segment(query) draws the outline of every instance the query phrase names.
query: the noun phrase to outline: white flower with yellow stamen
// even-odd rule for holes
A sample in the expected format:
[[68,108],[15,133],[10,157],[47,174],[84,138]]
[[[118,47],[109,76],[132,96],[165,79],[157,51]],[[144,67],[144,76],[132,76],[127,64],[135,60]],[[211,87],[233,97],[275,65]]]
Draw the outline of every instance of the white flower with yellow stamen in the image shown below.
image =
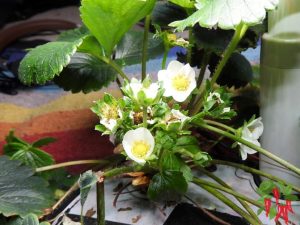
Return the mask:
[[160,70],[158,73],[158,80],[162,82],[163,84],[164,90],[165,88],[164,96],[168,97],[171,96],[178,102],[182,102],[186,100],[187,98],[195,88],[196,87],[195,72],[193,68],[188,64],[184,65],[181,63],[177,61],[171,61],[168,65],[167,69],[165,70]]
[[134,161],[140,164],[145,164],[146,160],[152,153],[155,145],[154,138],[149,130],[145,128],[141,127],[134,130],[131,130],[127,132],[124,136],[122,143],[124,149],[128,157]]
[[[243,127],[242,132],[242,138],[247,141],[252,143],[260,147],[261,146],[258,140],[261,135],[262,135],[264,127],[260,117],[259,117]],[[247,154],[255,154],[257,151],[247,146],[240,143],[238,143],[240,146],[240,151],[242,159],[242,160],[246,160],[247,158]]]
[[111,105],[105,104],[103,108],[101,110],[101,118],[100,123],[105,126],[108,130],[113,131],[117,124],[117,120],[121,118],[122,118],[122,113],[120,109],[118,109],[118,107],[114,105]]

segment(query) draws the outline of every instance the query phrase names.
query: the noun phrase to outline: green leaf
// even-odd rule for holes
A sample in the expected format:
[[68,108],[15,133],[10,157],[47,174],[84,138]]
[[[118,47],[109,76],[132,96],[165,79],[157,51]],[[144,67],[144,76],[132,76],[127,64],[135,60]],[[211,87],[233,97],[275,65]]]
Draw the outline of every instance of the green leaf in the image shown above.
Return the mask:
[[270,209],[269,215],[269,219],[271,220],[275,218],[278,212],[277,211],[276,207],[274,206],[273,205]]
[[34,168],[37,168],[45,166],[51,165],[55,162],[52,156],[49,154],[39,149],[30,147],[31,148],[24,149],[20,149],[15,153],[11,156],[11,159],[16,160],[18,160],[24,163],[25,165],[30,166]]
[[51,42],[37,47],[31,50],[20,63],[19,72],[19,77],[22,82],[26,84],[36,83],[39,84],[43,84],[52,79],[56,76],[60,74],[64,67],[69,64],[71,56],[75,53],[78,46],[82,43],[82,39],[79,39],[73,42]]
[[190,0],[168,0],[171,2],[184,8],[194,8],[194,2]]
[[199,144],[197,138],[193,136],[182,136],[178,138],[176,144],[176,146],[193,145],[197,145]]
[[160,26],[160,27],[164,27],[168,28],[168,25],[172,22],[176,20],[182,20],[186,18],[187,16],[186,10],[178,6],[167,2],[161,1],[157,1],[152,13],[151,17],[153,25],[154,24],[156,24]]
[[0,212],[6,216],[18,215],[23,217],[30,213],[38,214],[38,215],[42,214],[44,208],[48,208],[51,204],[53,200],[53,196],[51,192],[47,186],[47,182],[41,178],[34,176],[34,170],[26,166],[21,166],[21,162],[12,160],[5,156],[1,156],[0,159],[0,203]]
[[203,167],[208,165],[209,163],[212,159],[208,153],[204,152],[197,152],[199,153],[195,154],[193,159],[195,164]]
[[85,93],[98,90],[103,87],[107,87],[110,83],[110,82],[114,81],[116,77],[116,73],[114,69],[109,65],[100,60],[96,57],[92,55],[81,53],[76,53],[72,58],[70,64],[64,69],[59,77],[55,77],[54,82],[67,91],[71,91],[75,93],[82,91]]
[[79,181],[80,192],[81,202],[81,206],[83,207],[86,200],[89,192],[92,186],[97,183],[97,177],[93,171],[89,170],[81,175]]
[[97,40],[94,36],[88,35],[90,36],[85,37],[83,40],[82,44],[78,47],[77,52],[87,53],[99,58],[103,57],[103,50],[101,46]]
[[163,153],[161,160],[161,166],[162,170],[175,171],[182,172],[183,175],[187,182],[191,181],[193,176],[191,170],[180,157],[172,153],[171,151],[165,150]]
[[149,198],[153,200],[162,200],[166,199],[175,201],[178,196],[178,195],[182,195],[186,193],[188,185],[186,181],[181,172],[175,171],[164,171],[161,173],[159,173],[153,176],[149,186],[148,191],[147,193]]
[[175,27],[179,31],[183,31],[187,27],[194,26],[197,22],[202,27],[210,28],[217,27],[228,30],[229,29],[235,29],[239,24],[243,23],[252,26],[258,24],[262,22],[266,16],[266,10],[274,10],[278,4],[278,0],[267,0],[263,1],[259,0],[239,0],[235,1],[229,0],[197,0],[196,8],[197,6],[198,10],[189,17],[185,19],[180,21],[175,21],[169,25]]
[[264,208],[259,208],[257,211],[257,215],[260,215],[264,210]]
[[89,30],[86,27],[82,26],[82,27],[71,30],[68,30],[61,33],[60,34],[56,41],[63,42],[73,42],[78,40],[83,39],[88,35],[90,34]]
[[113,0],[115,1],[107,0],[82,0],[82,6],[80,7],[81,17],[85,25],[96,38],[103,47],[107,55],[107,56],[111,56],[113,50],[115,46],[121,39],[124,34],[135,24],[142,19],[151,12],[155,4],[155,0]]
[[46,145],[54,141],[55,141],[55,139],[50,137],[41,139],[31,144],[19,138],[15,137],[13,132],[9,132],[11,133],[6,137],[7,143],[4,147],[4,151],[5,155],[7,155],[11,157],[11,159],[18,160],[27,165],[31,167],[36,168],[51,165],[55,162],[52,156],[44,151],[38,148],[40,146]]
[[[223,69],[217,81],[218,84],[222,86],[233,87],[238,88],[246,86],[249,82],[251,82],[253,78],[253,74],[252,67],[250,63],[247,59],[246,57],[239,53],[233,53],[229,59],[227,63]],[[209,68],[210,71],[214,71],[216,67],[219,62],[220,57],[213,57],[210,63]]]
[[40,139],[37,141],[32,143],[32,146],[37,148],[47,145],[56,141],[56,139],[51,137],[48,137]]
[[5,140],[6,140],[7,143],[14,142],[26,145],[29,144],[23,140],[19,138],[14,135],[14,130],[10,130],[9,134],[7,135]]
[[267,194],[272,193],[272,191],[276,186],[274,182],[270,180],[265,180],[260,184],[259,188],[258,188],[261,193]]
[[50,225],[50,223],[46,222],[39,223],[38,217],[34,214],[29,214],[27,215],[23,218],[17,218],[11,221],[7,224],[5,225]]
[[[117,44],[116,52],[115,56],[117,60],[121,62],[120,64],[125,65],[130,65],[137,64],[141,63],[142,54],[143,40],[143,31],[136,31],[130,30],[132,31],[127,32],[118,45]],[[148,59],[152,59],[163,54],[164,50],[164,48],[162,40],[158,38],[153,38],[153,34],[149,34],[148,49]]]
[[300,199],[295,195],[290,195],[292,194],[288,195],[285,195],[284,198],[285,200],[296,201]]

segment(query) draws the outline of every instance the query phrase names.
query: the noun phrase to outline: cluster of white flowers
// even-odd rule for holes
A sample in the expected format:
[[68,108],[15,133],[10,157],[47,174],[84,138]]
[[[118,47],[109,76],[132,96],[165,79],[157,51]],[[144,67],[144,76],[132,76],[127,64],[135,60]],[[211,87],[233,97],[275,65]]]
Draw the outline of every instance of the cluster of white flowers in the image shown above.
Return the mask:
[[[131,81],[124,89],[126,91],[132,94],[135,99],[139,100],[139,93],[143,92],[146,99],[154,100],[157,96],[159,92],[160,86],[164,89],[163,96],[168,97],[173,97],[174,100],[178,102],[183,102],[188,98],[196,86],[195,71],[189,64],[184,65],[177,61],[171,61],[166,70],[160,70],[158,73],[158,83],[152,83],[145,86],[142,82],[134,78]],[[124,149],[128,157],[132,160],[143,165],[146,162],[147,158],[151,156],[155,145],[154,138],[148,129],[141,127],[134,130],[128,131],[124,136],[122,143]],[[162,121],[167,125],[174,123],[178,123],[183,124],[189,117],[186,116],[178,110],[172,109],[170,113],[166,115],[165,119]],[[151,110],[148,106],[148,111]]]

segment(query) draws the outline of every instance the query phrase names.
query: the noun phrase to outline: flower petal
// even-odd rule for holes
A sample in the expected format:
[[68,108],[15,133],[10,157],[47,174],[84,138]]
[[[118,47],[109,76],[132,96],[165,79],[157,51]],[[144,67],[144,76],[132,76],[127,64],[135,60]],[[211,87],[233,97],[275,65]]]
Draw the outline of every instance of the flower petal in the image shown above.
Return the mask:
[[164,82],[166,79],[167,77],[168,79],[169,73],[167,70],[161,70],[159,71],[157,77],[158,75],[158,81],[160,81]]
[[173,73],[177,74],[182,68],[184,65],[178,61],[175,60],[171,61],[168,65],[167,70],[171,72],[173,75]]
[[175,101],[179,102],[183,102],[187,99],[190,94],[190,92],[186,91],[185,92],[181,91],[181,92],[173,90],[175,91],[172,93],[172,97],[173,97]]

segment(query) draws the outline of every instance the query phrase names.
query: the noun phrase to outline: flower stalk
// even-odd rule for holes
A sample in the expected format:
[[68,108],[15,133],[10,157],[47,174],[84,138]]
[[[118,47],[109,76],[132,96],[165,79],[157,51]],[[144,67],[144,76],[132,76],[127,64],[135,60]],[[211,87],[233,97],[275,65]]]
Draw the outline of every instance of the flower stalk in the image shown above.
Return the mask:
[[147,15],[145,19],[144,30],[143,44],[142,55],[142,79],[143,81],[146,77],[146,67],[147,59],[148,41],[149,31],[151,19],[151,15]]
[[300,175],[300,169],[281,158],[258,146],[252,143],[225,131],[215,127],[209,125],[204,123],[199,123],[197,125],[205,129],[207,129],[214,132],[229,138],[242,144],[249,147],[266,156],[278,163],[284,166],[292,171],[298,175]]
[[256,220],[252,218],[252,217],[239,207],[233,202],[223,194],[215,189],[207,185],[204,185],[200,183],[197,183],[197,185],[198,185],[211,194],[215,197],[217,198],[231,208],[240,215],[253,225],[260,225],[261,223],[256,221]]
[[[234,191],[228,184],[218,177],[216,176],[212,173],[208,171],[201,167],[198,167],[199,170],[206,175],[214,180],[221,185],[225,187]],[[258,221],[260,221],[256,214],[246,202],[238,198],[236,198],[246,210],[250,215]]]
[[96,192],[97,200],[96,198],[97,204],[97,225],[105,225],[105,200],[104,193],[105,195],[104,188],[104,182],[97,182],[96,187]]
[[38,172],[42,172],[56,169],[64,167],[79,165],[88,164],[100,164],[105,165],[110,163],[110,161],[106,160],[79,160],[77,161],[73,161],[61,163],[48,166],[38,168],[37,167],[35,171]]
[[277,182],[281,182],[286,185],[289,186],[295,191],[299,193],[300,193],[300,187],[294,186],[293,184],[289,183],[284,180],[280,178],[257,169],[249,167],[245,165],[231,162],[227,161],[219,160],[213,160],[209,163],[213,164],[224,165],[226,165],[241,169],[247,172],[259,175],[265,177],[269,179]]
[[[224,53],[222,58],[215,71],[213,75],[212,74],[211,85],[213,86],[219,77],[222,71],[229,59],[232,54],[235,50],[238,44],[245,34],[248,28],[247,24],[241,23],[242,24],[238,25],[236,29],[233,37],[227,48]],[[192,110],[192,115],[195,115],[201,109],[203,102],[204,90],[202,90],[199,95],[198,101],[196,103],[193,112]]]
[[128,76],[124,73],[118,64],[111,59],[104,56],[97,56],[98,58],[109,65],[113,68],[114,68],[115,71],[118,72],[119,75],[125,80],[129,81],[129,80]]

